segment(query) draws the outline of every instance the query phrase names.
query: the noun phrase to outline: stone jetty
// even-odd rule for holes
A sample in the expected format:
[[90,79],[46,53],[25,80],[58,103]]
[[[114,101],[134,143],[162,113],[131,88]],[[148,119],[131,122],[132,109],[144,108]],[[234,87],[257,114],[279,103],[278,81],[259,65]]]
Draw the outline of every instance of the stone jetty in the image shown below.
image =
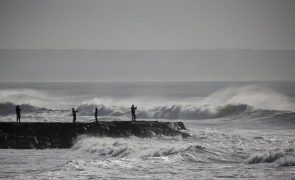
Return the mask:
[[30,149],[37,148],[35,149],[56,148],[71,148],[77,137],[81,135],[103,137],[123,137],[134,136],[146,138],[158,135],[173,136],[189,137],[189,134],[179,131],[185,129],[183,122],[169,122],[147,121],[138,121],[134,122],[128,121],[101,121],[97,123],[71,123],[49,122],[24,122],[20,123],[12,122],[0,122],[0,148],[5,149],[11,148],[12,149]]

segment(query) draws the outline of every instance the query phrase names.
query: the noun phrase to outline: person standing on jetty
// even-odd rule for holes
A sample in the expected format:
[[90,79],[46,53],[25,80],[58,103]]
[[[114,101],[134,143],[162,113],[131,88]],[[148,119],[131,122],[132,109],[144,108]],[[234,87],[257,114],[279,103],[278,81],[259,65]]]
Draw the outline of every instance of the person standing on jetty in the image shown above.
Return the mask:
[[98,108],[95,108],[95,122],[98,123],[98,118],[97,120],[98,112]]
[[19,105],[16,106],[16,110],[17,122],[21,123],[20,122],[21,116],[21,109]]
[[72,108],[73,122],[74,124],[76,121],[76,112],[79,112],[74,110],[76,109]]
[[135,111],[137,108],[136,106],[135,108],[133,104],[131,107],[132,121],[136,121],[136,116]]

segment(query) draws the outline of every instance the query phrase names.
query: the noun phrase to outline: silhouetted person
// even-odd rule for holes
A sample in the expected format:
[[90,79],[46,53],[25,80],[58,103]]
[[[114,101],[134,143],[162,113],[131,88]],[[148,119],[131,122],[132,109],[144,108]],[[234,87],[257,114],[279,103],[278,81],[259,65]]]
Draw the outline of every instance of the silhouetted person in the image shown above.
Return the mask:
[[16,110],[17,122],[21,123],[20,122],[21,116],[21,107],[20,109],[19,105],[16,106]]
[[95,108],[95,122],[98,123],[98,119],[97,118],[98,114],[98,110],[99,109]]
[[76,112],[77,112],[79,111],[75,111],[73,107],[72,109],[73,121],[74,124],[76,121]]
[[131,107],[132,121],[136,121],[136,116],[135,111],[137,108],[136,106],[135,108],[133,104]]

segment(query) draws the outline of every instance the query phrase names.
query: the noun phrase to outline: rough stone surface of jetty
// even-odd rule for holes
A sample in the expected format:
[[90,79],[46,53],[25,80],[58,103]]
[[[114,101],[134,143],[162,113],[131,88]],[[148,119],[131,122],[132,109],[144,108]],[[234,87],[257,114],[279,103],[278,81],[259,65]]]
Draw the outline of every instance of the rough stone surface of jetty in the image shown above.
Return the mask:
[[26,149],[30,149],[34,148],[38,149],[51,148],[70,148],[73,144],[76,138],[80,135],[98,136],[119,137],[137,136],[138,137],[151,137],[156,135],[175,136],[180,135],[183,137],[188,137],[189,135],[178,130],[184,130],[186,126],[181,122],[169,122],[147,121],[138,121],[134,122],[126,121],[101,121],[97,123],[53,123],[43,123],[33,122],[27,123],[5,122],[0,122],[0,148]]

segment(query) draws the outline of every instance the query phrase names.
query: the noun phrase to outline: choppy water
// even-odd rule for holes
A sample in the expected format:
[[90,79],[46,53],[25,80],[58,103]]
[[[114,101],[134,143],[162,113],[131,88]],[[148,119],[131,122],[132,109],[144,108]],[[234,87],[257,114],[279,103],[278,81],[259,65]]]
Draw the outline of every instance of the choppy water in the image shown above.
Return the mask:
[[218,178],[273,179],[288,179],[295,178],[295,100],[295,82],[289,82],[179,82],[158,82],[122,83],[0,83],[0,121],[15,121],[14,108],[16,104],[21,104],[23,115],[22,121],[71,121],[70,108],[78,108],[78,121],[93,121],[93,109],[98,106],[101,120],[123,120],[130,119],[130,107],[132,103],[138,106],[137,114],[140,119],[149,120],[174,121],[183,121],[192,137],[188,138],[158,136],[151,138],[136,138],[80,137],[71,149],[21,150],[1,149],[0,154],[0,178],[7,179],[128,179],[210,179]]

